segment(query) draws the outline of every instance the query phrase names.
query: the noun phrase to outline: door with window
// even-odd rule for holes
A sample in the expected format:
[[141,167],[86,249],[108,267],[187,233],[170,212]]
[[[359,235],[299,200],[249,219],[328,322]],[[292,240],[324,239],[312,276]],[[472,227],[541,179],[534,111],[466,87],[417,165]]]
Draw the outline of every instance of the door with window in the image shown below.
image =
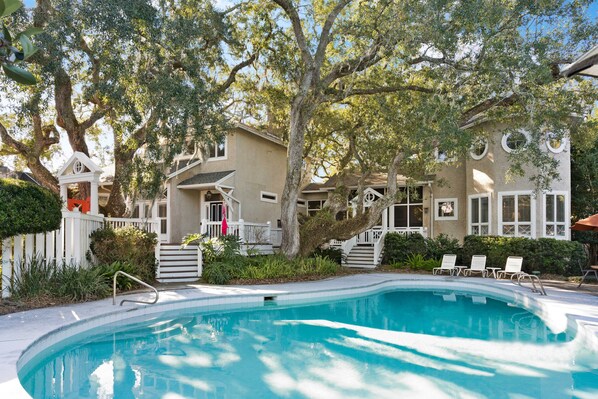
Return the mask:
[[167,202],[158,202],[158,208],[159,238],[161,242],[169,242],[168,235],[168,220],[167,222],[168,211]]

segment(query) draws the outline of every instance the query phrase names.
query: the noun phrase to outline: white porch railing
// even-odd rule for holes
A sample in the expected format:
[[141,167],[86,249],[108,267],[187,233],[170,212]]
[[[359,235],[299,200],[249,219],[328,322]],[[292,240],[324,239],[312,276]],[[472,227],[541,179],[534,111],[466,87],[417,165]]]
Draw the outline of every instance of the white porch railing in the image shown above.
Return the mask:
[[[272,245],[272,233],[271,225],[269,222],[264,224],[247,222],[240,220],[237,222],[228,222],[227,234],[236,236],[241,240],[242,244],[267,244]],[[218,222],[208,221],[204,219],[201,224],[201,233],[210,238],[216,238],[222,236],[222,222]]]
[[271,228],[270,240],[272,244],[273,247],[280,247],[282,242],[282,229],[280,228]]
[[121,218],[106,217],[104,220],[105,225],[114,228],[134,227],[147,232],[154,232],[158,234],[159,220],[153,219],[129,218]]
[[2,297],[8,297],[10,292],[10,283],[21,274],[21,266],[34,257],[47,263],[55,262],[58,267],[67,264],[87,265],[86,253],[89,249],[90,241],[90,234],[103,226],[103,216],[83,214],[76,209],[75,211],[63,211],[63,216],[61,227],[57,230],[50,232],[38,234],[20,235],[8,238],[0,242],[0,248],[2,267]]

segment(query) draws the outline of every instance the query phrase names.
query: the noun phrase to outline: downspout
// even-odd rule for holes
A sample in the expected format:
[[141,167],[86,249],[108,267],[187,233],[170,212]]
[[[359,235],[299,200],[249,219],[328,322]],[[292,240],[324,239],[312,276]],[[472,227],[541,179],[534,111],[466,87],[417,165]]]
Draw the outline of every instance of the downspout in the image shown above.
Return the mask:
[[429,214],[430,222],[430,227],[429,232],[430,230],[429,238],[434,238],[434,220],[433,216],[435,211],[434,206],[434,196],[432,188],[432,182],[428,180],[428,187],[430,191],[430,204],[429,208],[430,210]]

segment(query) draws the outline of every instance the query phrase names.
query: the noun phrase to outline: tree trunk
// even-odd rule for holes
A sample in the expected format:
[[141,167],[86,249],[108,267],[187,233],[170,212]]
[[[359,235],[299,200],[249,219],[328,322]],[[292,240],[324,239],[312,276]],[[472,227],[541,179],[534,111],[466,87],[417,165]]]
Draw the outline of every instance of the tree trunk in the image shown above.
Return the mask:
[[297,95],[291,107],[289,140],[288,149],[287,173],[284,190],[282,196],[281,218],[282,228],[282,236],[281,251],[287,258],[292,258],[298,255],[300,251],[300,234],[299,225],[297,217],[297,202],[302,181],[303,151],[306,127],[313,114],[315,108],[313,102],[305,95]]
[[[333,239],[342,240],[347,240],[362,232],[375,226],[383,213],[383,211],[394,203],[397,195],[397,177],[399,164],[403,158],[403,154],[397,154],[389,165],[387,179],[387,193],[374,202],[366,211],[358,213],[354,218],[338,221],[335,218],[335,214],[322,212],[309,220],[301,227],[300,236],[300,254],[304,256],[308,255],[321,245],[328,242]],[[363,191],[366,187],[362,183],[358,195],[358,201],[363,201]],[[335,204],[333,203],[331,209],[336,212]]]
[[127,209],[121,183],[125,172],[125,166],[132,160],[134,153],[133,151],[123,151],[121,145],[115,145],[114,153],[115,171],[111,190],[108,202],[106,206],[106,210],[107,214],[113,217],[121,217],[125,215]]

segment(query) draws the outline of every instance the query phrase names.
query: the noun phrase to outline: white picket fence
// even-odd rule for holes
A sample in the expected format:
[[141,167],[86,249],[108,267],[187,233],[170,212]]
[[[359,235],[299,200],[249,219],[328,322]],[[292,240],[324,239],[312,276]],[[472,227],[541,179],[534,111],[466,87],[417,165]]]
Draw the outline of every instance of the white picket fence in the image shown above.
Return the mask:
[[[242,244],[272,244],[271,227],[270,222],[266,223],[257,223],[247,222],[243,220],[239,220],[238,222],[227,222],[228,227],[226,234],[230,235],[234,235],[238,237]],[[201,233],[210,238],[216,238],[222,236],[222,222],[218,222],[208,221],[204,219],[201,224]]]
[[83,214],[77,210],[73,211],[63,211],[63,217],[61,227],[57,230],[45,233],[14,236],[0,242],[0,248],[2,271],[2,298],[9,297],[11,282],[20,275],[22,268],[34,257],[47,263],[56,263],[57,267],[67,264],[87,265],[86,255],[90,245],[90,233],[104,226],[104,220],[103,216]]
[[114,228],[134,227],[147,232],[158,232],[159,220],[155,219],[128,218],[127,218],[104,217],[105,225]]

